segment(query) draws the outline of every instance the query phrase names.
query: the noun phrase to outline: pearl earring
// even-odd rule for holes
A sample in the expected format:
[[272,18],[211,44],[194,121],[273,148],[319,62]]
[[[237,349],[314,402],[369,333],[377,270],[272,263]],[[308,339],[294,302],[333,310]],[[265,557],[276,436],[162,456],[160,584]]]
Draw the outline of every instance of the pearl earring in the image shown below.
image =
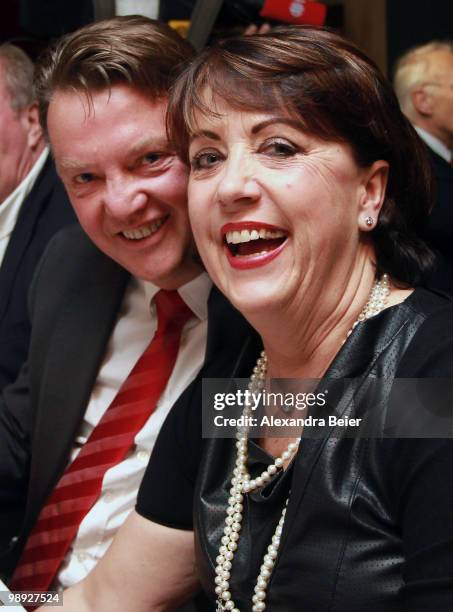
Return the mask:
[[368,227],[370,227],[374,225],[374,221],[372,217],[371,216],[367,216],[365,219],[365,222]]

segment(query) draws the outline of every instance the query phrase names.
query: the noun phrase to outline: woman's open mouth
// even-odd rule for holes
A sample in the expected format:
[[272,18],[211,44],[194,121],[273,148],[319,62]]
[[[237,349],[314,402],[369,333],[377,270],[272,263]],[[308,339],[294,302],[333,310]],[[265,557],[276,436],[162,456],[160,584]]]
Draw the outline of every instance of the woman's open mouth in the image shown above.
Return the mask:
[[243,222],[239,223],[232,223],[224,225],[221,231],[227,254],[229,261],[233,267],[241,269],[246,269],[264,265],[275,258],[281,251],[286,242],[288,235],[285,231],[280,228],[263,223],[253,222]]

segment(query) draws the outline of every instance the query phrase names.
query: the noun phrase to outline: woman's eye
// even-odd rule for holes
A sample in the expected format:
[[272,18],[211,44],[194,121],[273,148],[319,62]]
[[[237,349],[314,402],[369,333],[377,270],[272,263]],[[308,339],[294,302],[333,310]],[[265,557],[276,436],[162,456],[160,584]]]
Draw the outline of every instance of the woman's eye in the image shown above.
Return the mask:
[[277,139],[265,142],[262,146],[261,150],[268,154],[279,157],[289,157],[295,155],[298,151],[297,147],[289,141]]
[[220,160],[220,156],[217,152],[211,151],[197,153],[192,159],[191,162],[191,166],[192,170],[207,169],[212,167]]
[[78,175],[74,178],[74,182],[78,184],[85,184],[89,183],[94,179],[94,175],[91,173],[83,173],[79,175]]

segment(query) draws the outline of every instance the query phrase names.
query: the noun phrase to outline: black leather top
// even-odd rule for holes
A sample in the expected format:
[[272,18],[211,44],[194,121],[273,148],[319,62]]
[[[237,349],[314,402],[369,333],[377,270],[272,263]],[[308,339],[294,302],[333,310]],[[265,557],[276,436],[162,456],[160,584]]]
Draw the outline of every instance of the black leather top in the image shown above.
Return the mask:
[[[293,465],[263,488],[245,496],[242,528],[233,564],[230,588],[236,605],[242,612],[251,609],[251,600],[260,566],[288,496],[289,502],[277,561],[268,588],[266,609],[275,612],[303,611],[308,612],[381,612],[453,609],[453,440],[413,439],[346,438],[327,426],[318,438],[303,438]],[[193,499],[197,562],[203,587],[215,607],[214,570],[223,529],[235,454],[234,440],[204,440],[201,446],[192,425],[201,409],[191,401],[184,411],[173,413],[163,430],[139,494],[137,512],[157,522],[185,528],[184,510],[190,518],[190,506]],[[338,385],[339,377],[357,378],[361,381],[353,395],[342,394],[336,407],[338,412],[352,416],[360,414],[366,407],[362,392],[372,377],[453,377],[453,307],[450,301],[424,290],[416,290],[406,301],[357,326],[326,374],[327,384]],[[261,448],[249,441],[249,472],[258,475],[271,460]],[[374,398],[379,407],[380,422],[384,426],[391,385],[381,384]],[[151,500],[160,485],[159,498],[168,500],[166,509]],[[187,465],[198,466],[198,475],[189,475]],[[189,484],[197,478],[192,497],[188,494]],[[246,376],[251,372],[238,370],[235,376]],[[412,406],[404,405],[401,409],[409,413]]]

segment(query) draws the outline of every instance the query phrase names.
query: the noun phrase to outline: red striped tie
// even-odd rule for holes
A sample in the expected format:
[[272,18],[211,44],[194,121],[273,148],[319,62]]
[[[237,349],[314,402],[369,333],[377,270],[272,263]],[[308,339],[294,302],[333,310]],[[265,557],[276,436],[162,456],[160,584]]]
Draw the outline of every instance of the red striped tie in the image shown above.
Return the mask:
[[177,292],[160,290],[155,296],[158,324],[157,330],[150,344],[137,362],[110,405],[73,462],[69,465],[43,508],[29,537],[11,582],[11,590],[46,591],[53,580],[78,530],[80,523],[99,497],[105,472],[123,459],[133,444],[136,435],[144,425],[154,410],[172,372],[177,356],[182,328],[192,314]]

